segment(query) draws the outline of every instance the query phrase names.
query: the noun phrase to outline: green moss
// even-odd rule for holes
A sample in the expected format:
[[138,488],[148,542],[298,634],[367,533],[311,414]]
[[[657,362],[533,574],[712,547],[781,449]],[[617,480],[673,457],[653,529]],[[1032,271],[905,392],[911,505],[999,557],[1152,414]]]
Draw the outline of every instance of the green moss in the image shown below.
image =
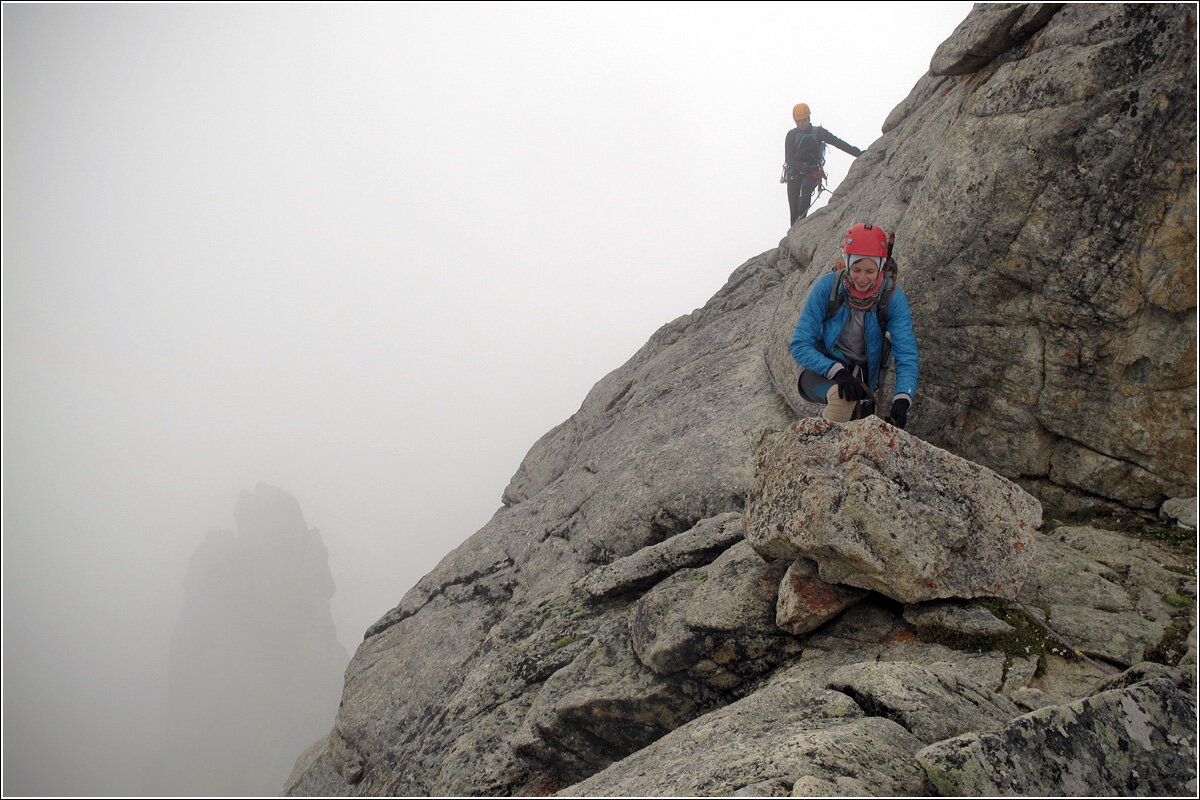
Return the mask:
[[1174,573],[1190,577],[1196,577],[1196,568],[1193,566],[1188,567],[1171,565],[1164,565],[1163,568]]
[[1167,543],[1173,545],[1196,545],[1197,535],[1195,530],[1182,528],[1173,523],[1164,521],[1155,515],[1130,511],[1118,512],[1111,509],[1080,513],[1055,513],[1046,515],[1043,530],[1047,533],[1064,526],[1085,526],[1118,532],[1143,539]]
[[1188,598],[1175,594],[1167,594],[1162,597],[1163,601],[1169,605],[1177,609],[1187,609],[1192,607],[1192,601]]
[[1172,624],[1165,630],[1162,638],[1156,646],[1145,653],[1144,660],[1176,667],[1187,650],[1187,640],[1191,627],[1190,623],[1183,614],[1174,618]]
[[563,648],[580,640],[581,637],[574,635],[568,635],[554,642],[551,647],[552,650],[558,650]]
[[1196,531],[1177,526],[1157,524],[1147,526],[1140,532],[1134,530],[1135,534],[1145,538],[1164,542],[1175,545],[1195,545],[1197,541]]
[[[1037,675],[1044,671],[1044,660],[1041,656],[1048,653],[1066,658],[1075,658],[1074,654],[1062,645],[1021,608],[1009,601],[993,598],[976,598],[976,602],[1013,628],[1008,633],[990,636],[974,636],[941,628],[923,628],[916,631],[920,639],[965,652],[999,651],[1006,657],[1002,672],[1006,676],[1015,658],[1037,658]],[[1049,609],[1041,608],[1045,615],[1049,620]]]

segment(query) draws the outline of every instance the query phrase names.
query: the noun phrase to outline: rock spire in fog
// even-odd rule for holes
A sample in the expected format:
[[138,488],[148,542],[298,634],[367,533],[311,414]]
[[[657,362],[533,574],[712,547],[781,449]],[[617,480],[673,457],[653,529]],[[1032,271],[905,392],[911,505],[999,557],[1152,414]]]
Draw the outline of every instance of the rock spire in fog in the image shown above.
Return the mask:
[[327,552],[316,529],[307,528],[295,497],[261,483],[253,493],[243,491],[235,507],[236,531],[211,532],[193,555],[186,575],[183,608],[171,643],[167,729],[162,752],[154,759],[148,789],[168,795],[268,795],[277,793],[297,754],[327,727],[328,716],[335,711],[347,654],[336,638],[330,614],[330,599],[334,592]]

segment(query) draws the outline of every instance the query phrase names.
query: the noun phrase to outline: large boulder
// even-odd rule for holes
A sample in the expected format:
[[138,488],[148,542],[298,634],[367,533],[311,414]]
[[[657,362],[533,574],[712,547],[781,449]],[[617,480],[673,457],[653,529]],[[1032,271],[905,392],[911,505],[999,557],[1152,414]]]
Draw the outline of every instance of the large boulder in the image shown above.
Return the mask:
[[804,419],[779,434],[766,436],[757,456],[756,482],[745,511],[747,540],[767,558],[814,560],[823,581],[873,590],[906,603],[950,597],[1017,597],[1028,567],[1030,536],[1042,524],[1040,503],[1014,483],[990,471],[922,441],[874,417],[842,425],[821,419]]

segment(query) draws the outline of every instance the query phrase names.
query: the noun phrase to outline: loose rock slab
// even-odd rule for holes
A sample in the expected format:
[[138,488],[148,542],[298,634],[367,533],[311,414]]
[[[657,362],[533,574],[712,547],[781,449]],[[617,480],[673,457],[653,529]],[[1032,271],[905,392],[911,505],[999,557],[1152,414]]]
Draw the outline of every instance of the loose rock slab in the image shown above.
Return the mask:
[[689,722],[639,751],[561,792],[565,796],[725,796],[739,794],[770,796],[792,786],[794,793],[863,795],[926,796],[925,773],[914,757],[922,742],[895,721],[869,716],[846,694],[814,688],[807,679],[785,673],[754,694]]
[[801,420],[780,433],[765,435],[757,455],[756,484],[745,510],[747,541],[766,558],[807,558],[817,562],[823,581],[874,590],[905,603],[953,597],[1016,597],[1029,567],[1029,539],[1041,523],[1041,504],[1016,484],[979,465],[954,456],[874,417],[842,425],[815,418]]
[[907,662],[864,662],[839,668],[831,676],[825,687],[849,695],[872,714],[894,720],[923,741],[931,743],[976,730],[999,727],[1023,713],[1015,702],[974,682],[952,664],[942,662],[926,666]]
[[806,559],[798,559],[788,569],[779,587],[776,611],[776,625],[794,635],[801,635],[814,630],[869,594],[866,590],[848,586],[827,583],[818,577],[818,569],[815,563]]

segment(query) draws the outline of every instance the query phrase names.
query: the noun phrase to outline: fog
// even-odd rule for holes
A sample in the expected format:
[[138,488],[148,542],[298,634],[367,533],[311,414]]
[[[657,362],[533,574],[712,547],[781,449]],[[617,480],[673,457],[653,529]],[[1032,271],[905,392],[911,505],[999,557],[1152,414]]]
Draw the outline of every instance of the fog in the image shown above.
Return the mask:
[[[237,494],[263,481],[293,494],[329,549],[338,637],[352,653],[365,629],[499,508],[501,492],[533,441],[574,413],[593,383],[624,362],[663,324],[702,305],[742,262],[777,245],[788,229],[787,200],[778,178],[793,103],[808,102],[816,124],[865,149],[926,68],[933,51],[970,10],[971,3],[437,4],[7,4],[3,6],[3,786],[4,794],[139,794],[147,756],[162,731],[168,642],[179,613],[186,562],[208,531],[230,528]],[[835,189],[853,160],[830,147],[827,169]]]

